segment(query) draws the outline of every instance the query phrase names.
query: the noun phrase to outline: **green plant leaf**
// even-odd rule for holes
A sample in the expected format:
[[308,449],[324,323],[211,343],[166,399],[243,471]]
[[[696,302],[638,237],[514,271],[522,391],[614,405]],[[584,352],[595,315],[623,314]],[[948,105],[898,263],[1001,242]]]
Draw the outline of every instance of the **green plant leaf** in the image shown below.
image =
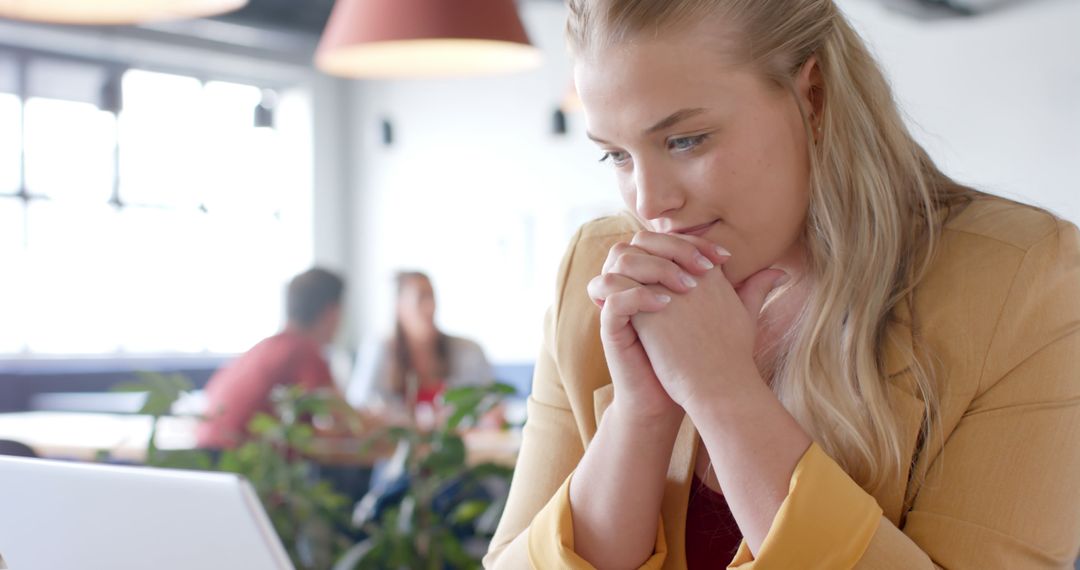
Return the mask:
[[387,428],[386,433],[387,437],[394,441],[409,439],[413,436],[414,432],[408,428],[397,426]]
[[263,412],[259,412],[251,419],[248,425],[248,431],[254,436],[263,436],[275,431],[280,427],[280,423],[278,419],[270,415]]
[[457,429],[465,418],[470,417],[472,414],[471,410],[464,408],[457,408],[452,412],[447,421],[447,428],[451,430]]
[[120,383],[111,387],[109,391],[120,392],[145,392],[147,397],[139,413],[156,417],[167,415],[171,410],[173,404],[185,393],[193,389],[193,384],[183,374],[175,373],[166,375],[158,372],[139,371],[135,373],[138,381]]
[[484,513],[488,506],[489,502],[484,500],[469,500],[458,504],[451,513],[449,518],[452,523],[457,524],[465,524],[471,522]]
[[422,466],[438,473],[444,474],[464,466],[466,459],[466,448],[462,438],[451,432],[441,432],[441,437],[434,438],[429,455],[422,461]]
[[445,533],[440,537],[442,549],[445,555],[446,561],[450,563],[453,568],[463,570],[470,570],[474,568],[479,568],[479,564],[466,552],[461,543],[452,533]]
[[158,458],[155,466],[167,468],[180,469],[203,470],[211,470],[213,466],[209,453],[201,450],[175,450],[166,452],[158,451]]
[[442,393],[443,402],[448,405],[455,405],[471,399],[479,399],[482,395],[482,388],[475,386],[461,386],[448,389]]
[[517,391],[510,385],[499,383],[486,386],[468,386],[460,387],[449,390],[442,395],[443,401],[451,411],[446,427],[451,430],[456,429],[465,422],[474,423],[478,418],[498,404],[505,396],[513,394]]
[[510,480],[514,472],[514,468],[502,464],[490,462],[483,462],[470,467],[469,472],[471,477],[478,479],[490,477],[495,477]]

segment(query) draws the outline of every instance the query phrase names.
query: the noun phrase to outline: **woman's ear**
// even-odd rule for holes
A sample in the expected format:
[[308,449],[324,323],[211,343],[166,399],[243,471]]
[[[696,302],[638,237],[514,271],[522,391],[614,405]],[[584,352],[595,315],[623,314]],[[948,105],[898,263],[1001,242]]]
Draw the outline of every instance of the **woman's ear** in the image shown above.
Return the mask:
[[795,86],[800,105],[808,115],[807,118],[811,126],[815,130],[819,127],[825,102],[825,92],[820,67],[816,55],[811,55],[800,67],[795,80]]

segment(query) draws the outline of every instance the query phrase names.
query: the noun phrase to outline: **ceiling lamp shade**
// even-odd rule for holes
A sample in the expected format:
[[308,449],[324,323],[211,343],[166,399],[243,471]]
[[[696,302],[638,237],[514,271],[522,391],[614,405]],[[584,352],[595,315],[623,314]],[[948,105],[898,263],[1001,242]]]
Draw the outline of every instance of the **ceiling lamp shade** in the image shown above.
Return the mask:
[[471,76],[523,70],[540,65],[540,51],[530,44],[513,0],[337,0],[316,53],[316,66],[325,73],[350,78],[405,78]]
[[174,19],[205,17],[235,10],[247,4],[248,0],[0,0],[0,17],[49,23],[95,25],[112,25],[131,24]]

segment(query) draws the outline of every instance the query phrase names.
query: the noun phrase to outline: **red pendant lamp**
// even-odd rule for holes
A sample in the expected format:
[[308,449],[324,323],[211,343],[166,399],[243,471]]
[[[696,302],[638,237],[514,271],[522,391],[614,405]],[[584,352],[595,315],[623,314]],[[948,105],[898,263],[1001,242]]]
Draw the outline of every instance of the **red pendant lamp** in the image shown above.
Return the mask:
[[111,25],[130,24],[173,19],[204,17],[232,11],[247,5],[248,0],[0,0],[0,17],[49,23],[95,25]]
[[522,70],[538,66],[541,60],[540,51],[530,44],[513,0],[337,0],[316,53],[316,65],[320,70],[333,75],[352,78],[413,78],[481,75]]

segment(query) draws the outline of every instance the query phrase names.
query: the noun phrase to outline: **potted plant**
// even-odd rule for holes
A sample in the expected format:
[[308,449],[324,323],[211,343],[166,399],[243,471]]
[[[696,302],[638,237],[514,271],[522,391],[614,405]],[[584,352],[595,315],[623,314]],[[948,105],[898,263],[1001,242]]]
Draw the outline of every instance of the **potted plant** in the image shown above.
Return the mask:
[[[120,385],[114,390],[146,392],[148,397],[140,412],[151,416],[153,424],[145,462],[151,466],[226,471],[240,474],[250,480],[296,568],[308,570],[331,568],[336,570],[477,568],[505,504],[512,468],[494,463],[468,464],[462,430],[475,424],[515,389],[505,384],[451,389],[442,396],[446,411],[429,430],[407,425],[381,428],[369,434],[357,449],[358,453],[390,443],[396,448],[384,471],[385,475],[355,507],[325,481],[319,481],[314,463],[309,459],[316,436],[308,419],[332,416],[337,400],[318,393],[303,393],[299,388],[279,386],[272,392],[273,414],[258,413],[249,425],[250,438],[241,446],[214,454],[201,450],[162,451],[156,448],[155,437],[159,417],[169,414],[174,402],[193,386],[180,374],[139,373],[139,382]],[[362,540],[354,545],[351,536],[362,536]]]
[[350,549],[336,566],[335,570],[414,569],[441,570],[452,568],[477,568],[504,507],[512,471],[511,467],[489,462],[469,464],[461,429],[478,424],[481,418],[515,390],[504,383],[484,387],[463,387],[450,390],[443,395],[445,412],[432,428],[426,430],[411,426],[387,428],[382,436],[396,443],[397,449],[386,468],[391,473],[374,485],[354,511],[353,523],[367,533],[367,538]]
[[250,436],[241,446],[216,453],[204,450],[158,450],[155,439],[159,417],[169,414],[174,402],[193,387],[182,374],[138,373],[139,382],[116,385],[115,391],[146,392],[147,398],[139,413],[152,416],[152,427],[146,454],[146,466],[221,471],[242,475],[251,482],[277,533],[296,567],[303,570],[321,570],[330,567],[353,542],[348,532],[350,501],[331,487],[327,482],[318,480],[316,467],[309,457],[315,434],[306,418],[329,415],[336,401],[320,393],[305,393],[297,387],[278,386],[271,393],[273,414],[260,412],[253,417],[248,428]]

